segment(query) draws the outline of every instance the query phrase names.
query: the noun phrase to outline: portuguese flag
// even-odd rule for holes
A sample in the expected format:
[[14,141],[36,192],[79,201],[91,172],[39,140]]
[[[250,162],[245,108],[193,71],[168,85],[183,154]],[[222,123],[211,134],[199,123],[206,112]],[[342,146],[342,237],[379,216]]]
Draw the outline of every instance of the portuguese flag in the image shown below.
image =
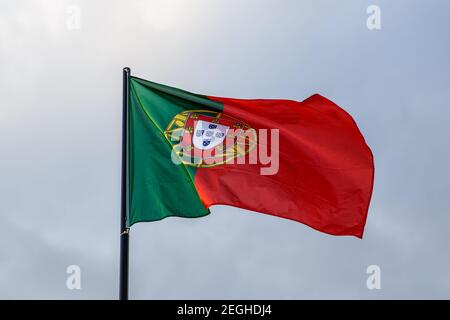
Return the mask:
[[138,222],[161,220],[169,216],[186,217],[201,217],[210,213],[209,208],[214,205],[227,205],[298,221],[320,231],[334,235],[351,235],[362,238],[373,186],[374,169],[372,153],[351,116],[331,101],[317,94],[301,102],[289,100],[247,99],[221,98],[197,94],[130,76],[128,87],[128,227]]

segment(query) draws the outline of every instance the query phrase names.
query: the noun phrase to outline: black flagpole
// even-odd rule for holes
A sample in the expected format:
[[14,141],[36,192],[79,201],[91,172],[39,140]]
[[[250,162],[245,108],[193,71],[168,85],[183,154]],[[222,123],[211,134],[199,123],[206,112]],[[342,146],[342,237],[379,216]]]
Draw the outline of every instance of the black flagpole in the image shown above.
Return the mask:
[[128,300],[129,268],[129,229],[127,226],[127,187],[128,149],[128,100],[130,68],[126,67],[123,70],[123,103],[122,126],[122,146],[121,195],[121,211],[120,234],[120,273],[119,296],[119,300]]

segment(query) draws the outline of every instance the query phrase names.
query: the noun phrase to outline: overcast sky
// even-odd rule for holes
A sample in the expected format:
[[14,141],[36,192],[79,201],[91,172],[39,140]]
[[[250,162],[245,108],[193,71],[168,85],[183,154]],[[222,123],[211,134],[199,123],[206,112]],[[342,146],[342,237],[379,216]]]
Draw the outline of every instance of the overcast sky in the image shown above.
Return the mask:
[[[201,0],[97,1],[17,0],[0,3],[0,298],[114,299],[118,296],[120,173],[122,68],[129,65],[133,75],[204,94],[242,98],[284,98],[302,100],[317,92],[339,104],[355,118],[375,156],[375,185],[364,239],[330,236],[293,221],[224,206],[212,207],[212,215],[199,219],[169,218],[159,222],[138,224],[132,227],[130,250],[130,298],[156,298],[450,298],[450,212],[449,208],[450,176],[450,52],[448,17],[450,2],[443,0],[364,1]],[[82,290],[67,290],[66,285],[66,267],[80,265]],[[366,267],[377,264],[381,269],[381,290],[367,290]],[[381,7],[381,30],[368,30],[366,9],[371,3]],[[80,29],[74,29],[71,5],[81,10]]]

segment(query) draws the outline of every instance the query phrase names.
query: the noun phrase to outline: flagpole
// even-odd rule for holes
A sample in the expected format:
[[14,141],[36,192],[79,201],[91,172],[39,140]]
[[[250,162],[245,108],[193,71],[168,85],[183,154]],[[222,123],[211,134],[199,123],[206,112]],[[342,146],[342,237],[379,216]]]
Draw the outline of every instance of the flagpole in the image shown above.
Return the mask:
[[120,272],[119,295],[119,300],[128,300],[129,272],[129,229],[127,226],[127,181],[128,176],[127,171],[128,165],[127,160],[128,152],[128,100],[130,68],[126,67],[123,70],[123,84],[122,129],[122,141],[121,186],[121,208],[120,231]]

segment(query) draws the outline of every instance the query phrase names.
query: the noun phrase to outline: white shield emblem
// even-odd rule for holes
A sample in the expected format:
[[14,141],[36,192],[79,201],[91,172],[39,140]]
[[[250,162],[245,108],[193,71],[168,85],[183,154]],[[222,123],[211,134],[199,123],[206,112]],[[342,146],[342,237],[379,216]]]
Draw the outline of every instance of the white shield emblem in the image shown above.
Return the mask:
[[193,143],[196,148],[203,150],[211,149],[223,142],[230,127],[219,124],[201,120],[198,120],[195,126],[193,137]]

